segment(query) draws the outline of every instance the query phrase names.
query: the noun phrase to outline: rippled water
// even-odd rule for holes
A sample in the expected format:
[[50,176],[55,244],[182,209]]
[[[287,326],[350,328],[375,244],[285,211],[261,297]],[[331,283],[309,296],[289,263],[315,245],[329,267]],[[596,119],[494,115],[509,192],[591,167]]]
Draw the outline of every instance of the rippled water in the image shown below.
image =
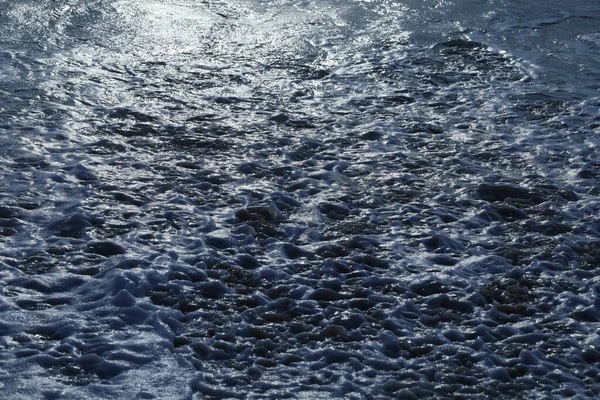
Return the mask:
[[7,399],[159,398],[516,398],[597,398],[600,394],[600,278],[600,5],[589,1],[358,1],[189,1],[50,1],[0,0],[0,394]]

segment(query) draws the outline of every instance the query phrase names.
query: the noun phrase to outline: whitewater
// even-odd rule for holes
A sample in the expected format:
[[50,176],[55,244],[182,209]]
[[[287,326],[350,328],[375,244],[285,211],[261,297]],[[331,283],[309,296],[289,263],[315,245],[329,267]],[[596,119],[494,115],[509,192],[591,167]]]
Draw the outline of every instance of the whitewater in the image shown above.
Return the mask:
[[581,0],[531,2],[520,0],[214,0],[0,0],[0,399],[201,399],[222,398],[389,399],[541,399],[600,398],[600,2]]

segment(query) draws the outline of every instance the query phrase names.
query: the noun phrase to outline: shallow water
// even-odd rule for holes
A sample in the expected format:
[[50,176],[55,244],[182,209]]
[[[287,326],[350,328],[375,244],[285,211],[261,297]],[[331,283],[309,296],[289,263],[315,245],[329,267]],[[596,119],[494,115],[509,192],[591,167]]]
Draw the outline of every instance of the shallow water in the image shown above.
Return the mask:
[[482,398],[511,398],[526,393],[527,398],[596,398],[600,392],[599,292],[600,212],[600,6],[586,1],[548,1],[541,5],[523,1],[132,1],[11,1],[0,1],[0,394],[9,399],[158,398]]

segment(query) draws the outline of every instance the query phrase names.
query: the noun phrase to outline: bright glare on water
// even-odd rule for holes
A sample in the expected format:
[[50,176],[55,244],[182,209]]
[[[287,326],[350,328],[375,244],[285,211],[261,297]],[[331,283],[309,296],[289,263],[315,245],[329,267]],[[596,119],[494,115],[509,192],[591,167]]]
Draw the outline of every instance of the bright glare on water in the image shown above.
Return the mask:
[[401,398],[597,398],[600,394],[600,301],[600,3],[574,0],[534,2],[511,0],[419,1],[353,0],[278,1],[0,0],[0,399]]

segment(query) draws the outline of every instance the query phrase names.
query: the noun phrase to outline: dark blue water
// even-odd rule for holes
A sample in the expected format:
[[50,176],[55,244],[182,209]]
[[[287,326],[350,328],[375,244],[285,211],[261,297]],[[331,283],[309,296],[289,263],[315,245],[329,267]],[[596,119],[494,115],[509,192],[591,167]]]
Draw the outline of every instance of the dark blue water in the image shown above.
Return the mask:
[[11,1],[0,2],[0,397],[10,399],[380,398],[597,398],[600,392],[599,292],[600,240],[600,5],[587,1],[310,1]]

